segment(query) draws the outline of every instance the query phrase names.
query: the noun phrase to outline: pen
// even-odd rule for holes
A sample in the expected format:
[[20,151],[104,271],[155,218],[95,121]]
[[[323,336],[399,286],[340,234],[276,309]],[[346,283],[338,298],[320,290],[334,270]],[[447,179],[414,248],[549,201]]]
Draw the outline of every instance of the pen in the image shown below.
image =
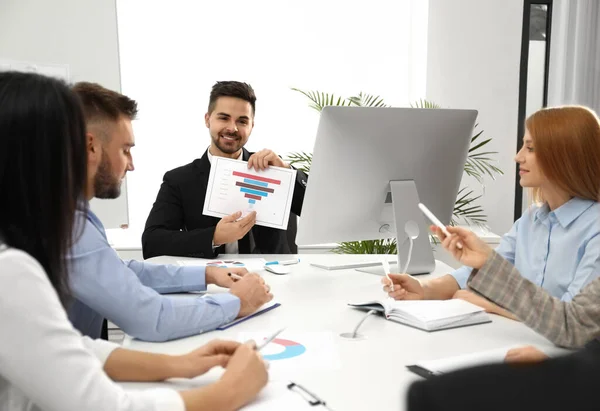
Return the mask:
[[385,260],[382,260],[382,264],[384,271],[385,274],[390,283],[390,287],[393,292],[393,290],[394,284],[392,280],[389,275],[390,273],[390,268],[387,259],[383,259]]
[[259,351],[276,338],[279,334],[285,330],[285,326],[284,328],[282,328],[277,331],[269,337],[264,340],[261,344],[256,346],[256,350]]
[[229,272],[228,275],[229,276],[235,281],[240,280],[243,278],[239,275],[234,273]]
[[287,265],[296,264],[300,262],[300,259],[298,258],[295,259],[278,261],[277,260],[273,261],[266,262],[265,265],[278,265],[276,264],[283,265]]
[[[425,214],[432,223],[440,229],[445,236],[450,237],[451,237],[451,235],[446,228],[441,222],[424,204],[420,203],[419,202],[418,206],[421,211]],[[457,247],[458,249],[462,249],[462,243],[458,242]]]

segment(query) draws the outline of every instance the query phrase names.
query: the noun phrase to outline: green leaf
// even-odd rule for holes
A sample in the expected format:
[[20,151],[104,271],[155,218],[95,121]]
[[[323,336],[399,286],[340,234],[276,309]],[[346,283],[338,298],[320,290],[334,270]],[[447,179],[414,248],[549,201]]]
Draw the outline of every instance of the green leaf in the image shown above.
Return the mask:
[[[471,143],[475,142],[482,134],[483,132],[483,130],[482,130],[471,138]],[[474,127],[475,130],[477,127],[477,123]]]
[[307,97],[310,101],[310,107],[320,112],[324,107],[337,105],[338,106],[347,106],[351,104],[345,99],[339,96],[335,103],[336,95],[317,91],[305,91],[295,88],[290,89],[297,92],[302,94]]
[[397,254],[397,246],[396,239],[384,239],[382,240],[369,240],[363,241],[343,242],[337,245],[339,246],[332,251],[339,254]]
[[490,138],[480,143],[473,147],[471,147],[469,148],[469,152],[475,151],[476,150],[480,148],[489,143],[492,139]]
[[410,106],[411,108],[415,108],[434,109],[439,108],[441,107],[437,104],[427,100],[421,99],[415,103],[411,103]]
[[351,104],[358,106],[365,107],[388,107],[380,96],[371,95],[360,92],[357,96],[353,96],[348,98]]
[[310,171],[310,167],[312,163],[312,154],[304,152],[292,152],[286,157],[286,161],[291,165],[300,170],[308,174]]

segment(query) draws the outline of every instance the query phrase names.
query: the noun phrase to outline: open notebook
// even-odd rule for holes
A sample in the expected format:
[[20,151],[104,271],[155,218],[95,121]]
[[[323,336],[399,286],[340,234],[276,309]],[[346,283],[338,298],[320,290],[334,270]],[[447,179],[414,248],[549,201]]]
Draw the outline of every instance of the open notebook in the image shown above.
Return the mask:
[[365,310],[375,310],[383,313],[387,319],[410,326],[427,331],[434,331],[491,322],[491,320],[483,308],[460,299],[440,300],[396,301],[389,299],[384,300],[374,301],[358,304],[348,304],[352,307]]

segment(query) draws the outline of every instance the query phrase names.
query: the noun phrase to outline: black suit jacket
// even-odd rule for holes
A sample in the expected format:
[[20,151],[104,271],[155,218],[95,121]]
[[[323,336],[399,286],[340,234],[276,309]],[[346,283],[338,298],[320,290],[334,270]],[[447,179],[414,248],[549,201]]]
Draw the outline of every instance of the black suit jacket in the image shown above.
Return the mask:
[[555,410],[559,411],[594,410],[600,409],[600,405],[595,392],[598,385],[597,378],[600,374],[600,344],[593,342],[580,352],[560,358],[548,360],[538,364],[518,365],[501,364],[484,366],[463,370],[415,383],[411,387],[408,394],[408,411],[434,411],[449,410],[472,411],[512,411]]
[[[212,258],[224,251],[224,245],[213,250],[212,244],[215,228],[220,219],[202,214],[210,170],[210,163],[206,151],[203,156],[189,164],[170,171],[165,174],[156,200],[148,217],[142,239],[143,254],[145,258],[164,255]],[[271,254],[286,254],[291,252],[285,231],[261,226],[254,226],[251,230],[255,244],[254,253]],[[293,214],[300,215],[308,177],[298,169],[291,208]],[[244,238],[239,240],[240,253],[249,253],[249,233]],[[252,153],[243,148],[243,160],[247,161]]]

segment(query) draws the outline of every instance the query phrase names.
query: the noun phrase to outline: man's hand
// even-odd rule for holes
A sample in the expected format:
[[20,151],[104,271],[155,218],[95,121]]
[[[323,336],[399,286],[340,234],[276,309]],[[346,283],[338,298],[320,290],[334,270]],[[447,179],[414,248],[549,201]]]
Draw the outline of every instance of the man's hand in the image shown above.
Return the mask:
[[278,155],[271,150],[264,149],[251,155],[248,161],[248,169],[253,168],[257,171],[264,170],[271,166],[286,168],[290,168],[289,164],[285,163]]
[[214,367],[219,366],[225,368],[228,364],[230,358],[241,344],[239,342],[218,340],[213,340],[207,344],[187,354],[173,357],[171,361],[172,374],[172,378],[193,378],[205,373]]
[[230,288],[232,284],[236,281],[227,274],[229,273],[234,273],[242,277],[249,272],[244,268],[227,268],[208,266],[206,269],[206,284],[214,284],[221,287]]
[[236,241],[244,237],[252,228],[256,222],[256,212],[253,211],[243,218],[238,221],[235,221],[241,217],[242,212],[237,212],[231,215],[222,218],[217,225],[214,233],[213,240],[215,246],[218,246]]
[[526,346],[509,350],[506,355],[505,362],[516,363],[535,363],[543,361],[549,358],[546,354],[536,348],[532,346]]
[[387,277],[383,277],[381,281],[384,285],[384,292],[387,292],[389,296],[397,300],[420,300],[424,299],[425,293],[420,281],[407,274],[388,274],[394,284],[391,284]]
[[270,292],[270,287],[265,282],[263,278],[254,273],[247,274],[240,280],[239,280],[230,286],[230,293],[236,296],[240,299],[240,310],[238,314],[238,318],[248,315],[256,311],[259,307],[272,300],[273,296]]
[[[454,258],[461,263],[470,267],[480,269],[485,263],[492,253],[492,249],[479,238],[479,237],[469,230],[459,227],[454,227],[450,226],[446,227],[451,236],[447,237],[442,233],[441,229],[436,226],[430,226],[430,230],[442,241],[442,246],[453,255]],[[458,248],[457,245],[460,241],[462,248]]]

